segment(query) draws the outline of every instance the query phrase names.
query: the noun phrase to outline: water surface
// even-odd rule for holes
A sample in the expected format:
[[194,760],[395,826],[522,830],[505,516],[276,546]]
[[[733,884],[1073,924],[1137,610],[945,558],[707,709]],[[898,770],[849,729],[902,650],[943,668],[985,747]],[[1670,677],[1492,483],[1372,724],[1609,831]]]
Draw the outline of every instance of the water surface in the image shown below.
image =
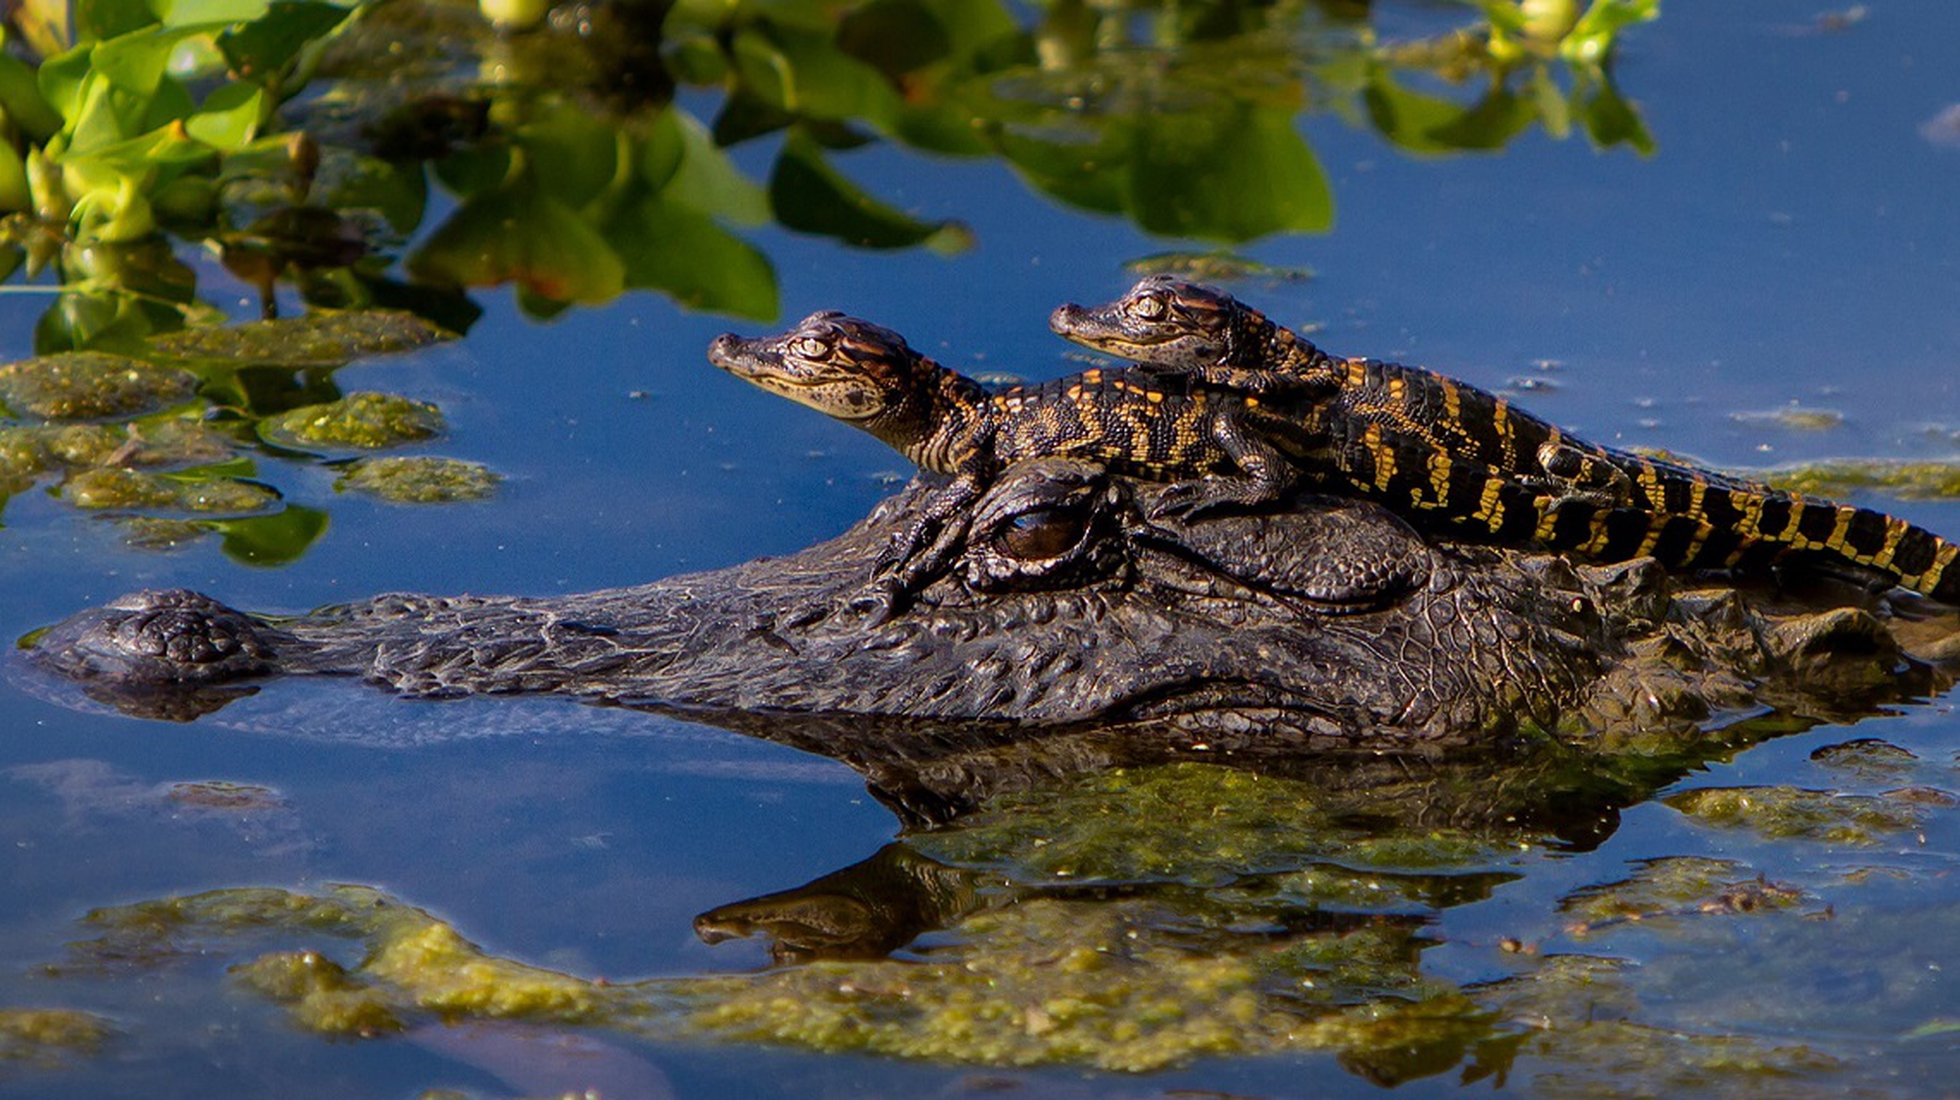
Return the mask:
[[[395,703],[341,683],[275,688],[320,717],[298,732],[164,723],[65,709],[9,686],[1,693],[0,1004],[82,1007],[119,1028],[101,1053],[54,1070],[0,1063],[0,1093],[24,1096],[151,1094],[407,1095],[436,1086],[496,1097],[585,1087],[584,1065],[616,1095],[1035,1094],[1146,1096],[1193,1088],[1252,1095],[1438,1094],[1467,1088],[1633,1095],[1676,1088],[1917,1094],[1946,1087],[1960,1063],[1954,922],[1960,815],[1940,801],[1862,841],[1713,827],[1656,800],[1628,809],[1598,847],[1478,855],[1450,873],[1500,875],[1502,884],[1420,914],[1424,978],[1470,988],[1518,971],[1510,947],[1624,960],[1593,1009],[1646,1037],[1534,1046],[1513,1063],[1475,1049],[1375,1070],[1331,1054],[1199,1057],[1144,1077],[1065,1066],[1032,1070],[633,1037],[599,1028],[328,1043],[227,982],[222,952],[52,976],[91,908],[227,887],[367,884],[439,915],[488,951],[591,978],[745,972],[769,963],[756,944],[702,945],[690,928],[696,912],[805,881],[870,856],[899,830],[843,765],[673,720],[551,705]],[[1880,5],[1840,33],[1820,29],[1815,5],[1779,1],[1738,11],[1679,3],[1622,37],[1614,75],[1655,138],[1653,157],[1525,132],[1497,155],[1415,156],[1335,113],[1299,117],[1336,201],[1331,233],[1269,236],[1241,249],[1266,265],[1314,270],[1312,281],[1249,280],[1233,289],[1337,351],[1419,362],[1500,390],[1603,443],[1671,448],[1734,469],[1842,456],[1951,459],[1960,448],[1960,151],[1921,132],[1960,95],[1960,14],[1938,5]],[[437,401],[452,424],[440,452],[487,463],[509,479],[490,502],[414,510],[336,492],[320,467],[266,457],[267,479],[332,516],[324,538],[282,569],[241,566],[208,541],[165,554],[126,548],[113,529],[34,491],[10,499],[0,537],[1,629],[14,636],[136,587],[192,586],[249,609],[297,610],[384,590],[553,593],[616,585],[788,551],[840,531],[911,472],[883,445],[709,369],[701,351],[717,332],[768,326],[691,312],[643,292],[538,323],[489,290],[483,317],[461,342],[345,370],[341,383]],[[861,251],[772,227],[744,232],[775,264],[784,319],[832,307],[879,320],[954,367],[1045,379],[1080,367],[1042,322],[1059,301],[1103,299],[1129,284],[1125,262],[1186,243],[1057,204],[995,159],[947,159],[877,144],[838,158],[852,176],[919,218],[963,220],[978,242],[963,254]],[[1953,791],[1960,734],[1949,697],[1770,740],[1681,779],[1669,791],[1765,783],[1865,795],[1910,785]],[[1797,893],[1783,909],[1677,916],[1577,932],[1569,898],[1676,857],[1715,859]],[[166,797],[171,783],[218,779],[270,787],[277,805],[249,813],[200,812]],[[1853,738],[1881,738],[1917,758],[1893,771],[1850,773],[1812,755]],[[38,300],[0,297],[0,353],[29,355]],[[1941,532],[1960,533],[1960,503],[1857,497]],[[1422,6],[1376,5],[1382,34],[1412,36],[1458,19]],[[1801,432],[1761,416],[1793,405],[1841,412],[1836,428]],[[567,1035],[594,1046],[579,1058],[525,1053]],[[759,175],[774,154],[768,139],[734,154]],[[1723,1063],[1703,1037],[1747,1048]]]

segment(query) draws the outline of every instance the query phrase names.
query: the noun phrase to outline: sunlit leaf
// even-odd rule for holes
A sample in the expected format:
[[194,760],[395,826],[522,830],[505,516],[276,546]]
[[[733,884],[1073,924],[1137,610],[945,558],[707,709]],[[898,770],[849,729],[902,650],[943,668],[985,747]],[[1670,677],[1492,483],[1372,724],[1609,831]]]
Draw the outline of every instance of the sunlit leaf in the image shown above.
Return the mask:
[[1548,134],[1562,140],[1570,134],[1572,121],[1572,111],[1565,92],[1552,77],[1548,66],[1536,65],[1527,86],[1540,123]]
[[1659,0],[1595,0],[1561,43],[1560,54],[1579,63],[1594,64],[1604,62],[1619,31],[1627,26],[1659,18]]
[[651,193],[616,212],[605,224],[605,233],[624,261],[627,286],[661,289],[689,307],[763,320],[773,320],[778,310],[778,292],[774,271],[762,252],[718,226],[710,217]]
[[970,233],[955,221],[927,222],[909,216],[871,197],[831,167],[816,144],[800,134],[792,134],[781,149],[770,182],[770,198],[778,220],[785,227],[838,238],[852,245],[869,248],[897,248],[926,243],[956,251],[970,242]]
[[200,109],[185,120],[186,131],[194,138],[221,149],[230,150],[243,147],[255,138],[264,113],[265,91],[255,84],[225,84],[213,91]]
[[149,0],[152,9],[165,26],[178,27],[195,24],[221,24],[245,22],[259,18],[268,11],[268,0]]
[[182,41],[195,34],[208,33],[213,27],[202,25],[194,27],[156,28],[140,30],[97,44],[92,56],[93,69],[119,90],[138,96],[154,95],[164,76],[171,55]]
[[454,286],[487,286],[514,282],[545,299],[560,302],[602,302],[616,297],[624,288],[624,268],[618,256],[591,223],[563,205],[529,187],[516,187],[470,198],[407,260],[408,271],[418,279]]
[[51,108],[67,119],[71,126],[81,107],[85,84],[91,72],[92,46],[83,46],[44,61],[36,72],[36,82],[39,91]]
[[244,564],[265,567],[281,566],[296,560],[325,533],[329,525],[328,514],[317,510],[290,504],[278,512],[268,515],[229,520],[206,521],[204,525],[223,535],[222,548],[227,556]]

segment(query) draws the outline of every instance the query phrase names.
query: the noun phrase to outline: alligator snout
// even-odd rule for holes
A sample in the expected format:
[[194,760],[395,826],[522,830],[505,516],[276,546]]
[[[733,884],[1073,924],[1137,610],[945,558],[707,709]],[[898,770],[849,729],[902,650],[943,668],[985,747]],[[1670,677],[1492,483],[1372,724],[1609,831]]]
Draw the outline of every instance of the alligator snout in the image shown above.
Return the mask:
[[723,333],[712,340],[708,346],[707,357],[712,364],[723,369],[728,369],[732,366],[736,352],[742,342],[741,338],[733,333]]

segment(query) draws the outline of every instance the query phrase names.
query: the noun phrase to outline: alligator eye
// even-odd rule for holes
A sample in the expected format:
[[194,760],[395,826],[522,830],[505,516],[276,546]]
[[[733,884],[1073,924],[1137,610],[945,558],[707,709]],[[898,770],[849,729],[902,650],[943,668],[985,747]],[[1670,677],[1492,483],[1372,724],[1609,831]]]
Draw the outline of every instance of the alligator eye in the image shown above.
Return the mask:
[[1165,315],[1167,308],[1166,303],[1160,295],[1150,294],[1139,297],[1131,303],[1130,312],[1140,318],[1147,320],[1157,320]]
[[997,545],[1012,557],[1025,561],[1047,560],[1061,556],[1078,544],[1083,536],[1088,517],[1081,510],[1047,507],[1036,507],[1015,515],[1001,527],[996,537]]
[[794,349],[795,353],[800,357],[813,360],[825,358],[829,355],[831,348],[828,342],[817,337],[807,336],[797,340]]

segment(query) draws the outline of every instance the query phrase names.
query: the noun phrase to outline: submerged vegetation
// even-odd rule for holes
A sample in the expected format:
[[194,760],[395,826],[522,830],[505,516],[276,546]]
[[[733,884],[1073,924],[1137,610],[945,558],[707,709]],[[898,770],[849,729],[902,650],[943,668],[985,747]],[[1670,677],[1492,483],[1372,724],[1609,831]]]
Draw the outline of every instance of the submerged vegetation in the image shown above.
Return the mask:
[[[1382,1085],[1453,1072],[1466,1082],[1516,1076],[1562,1092],[1615,1094],[1613,1074],[1632,1071],[1641,1089],[1746,1092],[1769,1080],[1826,1086],[1843,1063],[1832,1051],[1762,1036],[1747,1020],[1683,1019],[1667,1006],[1676,968],[1710,960],[1743,998],[1751,968],[1790,962],[1735,954],[1735,946],[1767,937],[1788,952],[1831,953],[1830,904],[1865,881],[1826,860],[1799,859],[1800,880],[1772,881],[1737,859],[1670,857],[1633,864],[1622,879],[1575,889],[1554,912],[1513,915],[1502,939],[1455,943],[1437,926],[1443,912],[1484,900],[1560,842],[1480,804],[1472,785],[1439,803],[1417,778],[1362,791],[1188,764],[1084,777],[993,806],[960,827],[913,837],[803,886],[719,908],[696,921],[704,939],[768,935],[787,965],[745,973],[610,982],[494,955],[430,912],[369,887],[227,889],[94,911],[68,960],[48,967],[56,980],[213,955],[228,960],[229,983],[280,1008],[297,1027],[340,1038],[381,1039],[442,1021],[509,1020],[610,1029],[667,1040],[721,1039],[991,1065],[1076,1064],[1139,1072],[1221,1055],[1332,1052],[1348,1070]],[[1656,938],[1684,960],[1648,977],[1619,954]],[[1897,833],[1912,823],[1875,821],[1849,799],[1838,808],[1847,827]],[[1777,834],[1789,845],[1820,845],[1830,828]],[[1899,949],[1873,964],[1905,973],[1913,952]],[[1425,955],[1448,946],[1455,962],[1431,966]],[[898,937],[864,948],[896,925]]]

